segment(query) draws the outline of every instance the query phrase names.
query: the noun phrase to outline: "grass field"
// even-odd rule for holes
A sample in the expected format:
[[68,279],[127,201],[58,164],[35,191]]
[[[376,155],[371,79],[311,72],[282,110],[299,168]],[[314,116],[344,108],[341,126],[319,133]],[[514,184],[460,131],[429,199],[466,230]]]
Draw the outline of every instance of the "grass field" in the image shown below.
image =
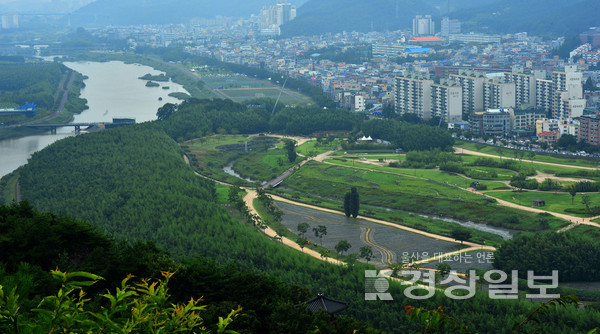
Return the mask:
[[[543,210],[565,214],[580,217],[586,217],[589,215],[568,212],[564,210],[571,208],[584,210],[585,206],[582,202],[582,194],[577,194],[574,199],[573,204],[571,204],[572,196],[568,193],[559,193],[537,192],[532,191],[526,192],[498,191],[500,192],[489,192],[488,195],[517,204],[528,206],[532,206],[532,201],[535,199],[545,200],[546,206],[539,208]],[[600,193],[588,193],[591,200],[591,207],[600,205]]]
[[[392,210],[394,209],[453,218],[464,221],[468,220],[516,230],[533,231],[544,229],[540,224],[541,215],[495,205],[491,199],[436,181],[373,171],[361,170],[339,166],[329,165],[310,161],[282,183],[284,192],[290,192],[289,196],[301,198],[311,194],[313,201],[315,196],[324,200],[337,200],[340,204],[345,194],[352,187],[357,187],[361,197],[361,204]],[[567,224],[562,219],[551,218],[550,223],[550,229],[556,229]]]
[[250,79],[245,76],[225,75],[221,77],[201,77],[202,81],[211,88],[216,89],[246,88],[272,87],[272,85],[268,82]]
[[[264,88],[232,89],[218,89],[217,91],[225,95],[232,100],[236,102],[241,102],[246,100],[250,100],[258,98],[264,98],[277,99],[280,94],[280,89],[269,87]],[[296,93],[291,94],[286,91],[283,91],[278,101],[283,104],[304,104],[310,101],[307,97],[304,97]]]
[[[257,98],[266,98],[277,99],[281,91],[269,81],[264,81],[252,79],[244,76],[236,76],[234,75],[226,76],[220,77],[201,77],[207,86],[221,93],[236,102],[240,102]],[[281,93],[280,102],[283,104],[303,104],[311,102],[309,98],[298,93],[285,90]]]
[[316,140],[312,140],[304,143],[296,148],[297,153],[301,154],[305,156],[315,156],[337,148],[340,145],[341,141],[337,139],[331,142],[319,142]]
[[401,175],[405,175],[428,179],[434,181],[462,188],[468,188],[473,181],[477,181],[487,186],[489,190],[506,187],[506,185],[500,182],[485,180],[477,180],[457,175],[453,173],[443,172],[438,170],[420,169],[409,169],[384,167],[354,160],[327,159],[326,162],[349,167],[366,168],[371,170]]
[[[596,167],[600,164],[600,160],[571,157],[561,157],[537,153],[534,157],[533,161],[555,163],[568,165],[592,167]],[[460,142],[456,147],[462,147],[469,150],[498,156],[497,148],[493,146],[478,144]],[[506,148],[502,148],[503,152],[503,157],[507,157],[514,158],[514,153],[516,150]],[[530,160],[528,153],[526,151],[523,160]]]
[[250,179],[262,181],[268,181],[277,177],[287,170],[303,160],[304,158],[298,156],[295,162],[290,163],[288,159],[287,152],[283,149],[277,148],[262,152],[254,152],[250,154],[242,155],[234,161],[233,168],[242,176]]

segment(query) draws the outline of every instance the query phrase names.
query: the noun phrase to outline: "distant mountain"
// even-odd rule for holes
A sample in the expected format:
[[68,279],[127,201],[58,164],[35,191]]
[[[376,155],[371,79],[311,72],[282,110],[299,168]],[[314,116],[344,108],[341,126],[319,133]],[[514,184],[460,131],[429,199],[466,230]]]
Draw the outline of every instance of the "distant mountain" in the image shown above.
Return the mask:
[[600,0],[502,0],[494,4],[455,12],[452,16],[463,22],[463,28],[474,31],[497,33],[503,32],[510,33],[525,31],[535,35],[560,35],[580,33],[591,26],[600,26]]
[[307,35],[320,34],[328,32],[355,31],[372,31],[393,30],[409,28],[415,15],[430,15],[437,17],[446,14],[450,11],[455,11],[496,2],[501,0],[372,0],[368,1],[360,0],[309,0],[299,8],[297,18],[282,27],[283,35]]
[[470,31],[494,33],[509,33],[526,31],[536,35],[559,35],[580,33],[591,26],[600,26],[600,0],[369,0],[309,0],[299,8],[297,18],[282,27],[283,35],[307,35],[346,31],[379,31],[411,28],[414,15],[432,15],[436,23],[436,31],[439,31],[441,17],[446,15],[460,20],[463,24],[463,31]]
[[[209,0],[96,0],[96,1],[76,11],[72,17],[72,25],[84,26],[127,25],[152,24],[187,23],[193,18],[214,18],[215,16],[248,17],[252,14],[258,14],[263,6],[275,4],[276,0],[223,0],[219,1]],[[291,0],[292,4],[300,5],[307,0]]]
[[10,1],[0,1],[0,13],[8,13],[12,12],[19,13],[68,13],[76,10],[96,0],[14,0]]

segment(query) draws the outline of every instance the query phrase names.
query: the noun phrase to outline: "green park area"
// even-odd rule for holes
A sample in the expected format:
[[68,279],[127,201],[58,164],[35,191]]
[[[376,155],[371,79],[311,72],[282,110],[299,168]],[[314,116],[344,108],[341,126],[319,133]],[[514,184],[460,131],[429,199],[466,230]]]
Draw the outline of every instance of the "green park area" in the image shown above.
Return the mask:
[[[181,145],[188,157],[193,168],[201,174],[215,179],[233,184],[240,183],[249,185],[254,183],[242,178],[260,182],[270,180],[275,178],[301,160],[298,156],[295,162],[290,162],[280,139],[275,137],[261,136],[256,137],[242,136],[224,136],[218,135],[185,142]],[[234,173],[238,174],[241,178],[237,177]]]
[[304,104],[311,101],[309,98],[297,92],[292,92],[286,89],[282,91],[268,80],[262,80],[252,79],[245,76],[221,74],[217,75],[202,76],[201,79],[208,87],[226,96],[236,102],[265,98],[276,99],[280,96],[280,103],[285,104]]
[[475,144],[468,142],[457,142],[455,147],[487,154],[512,158],[519,158],[522,153],[521,159],[526,160],[533,160],[533,161],[568,165],[592,167],[598,167],[599,163],[597,160],[578,157],[560,156],[538,153],[540,152],[534,152],[524,151],[481,144]]

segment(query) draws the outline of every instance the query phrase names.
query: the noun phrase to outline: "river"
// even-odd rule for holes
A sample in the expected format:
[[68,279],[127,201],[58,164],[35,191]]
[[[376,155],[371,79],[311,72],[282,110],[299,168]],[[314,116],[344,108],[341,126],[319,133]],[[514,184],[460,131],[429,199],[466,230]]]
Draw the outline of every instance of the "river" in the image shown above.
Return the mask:
[[[135,118],[138,123],[156,119],[156,111],[166,103],[179,103],[180,100],[167,96],[172,92],[179,92],[188,93],[181,85],[171,82],[160,82],[160,86],[169,86],[169,90],[161,87],[145,87],[146,81],[137,79],[148,73],[155,75],[163,73],[147,66],[136,64],[126,64],[119,61],[103,62],[65,62],[66,66],[88,77],[85,81],[86,86],[81,93],[81,97],[88,100],[89,109],[74,117],[74,122],[111,122],[113,117],[120,117]],[[0,177],[6,175],[25,163],[33,153],[40,150],[58,140],[73,135],[72,128],[63,128],[58,130],[58,134],[47,134],[31,136],[15,139],[0,140]]]

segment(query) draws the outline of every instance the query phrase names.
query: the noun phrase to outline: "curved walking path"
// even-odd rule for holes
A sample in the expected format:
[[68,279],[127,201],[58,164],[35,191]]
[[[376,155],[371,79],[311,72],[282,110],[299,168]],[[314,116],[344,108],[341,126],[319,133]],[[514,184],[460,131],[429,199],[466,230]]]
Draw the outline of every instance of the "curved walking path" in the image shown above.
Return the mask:
[[[298,250],[313,257],[326,262],[338,265],[347,265],[343,262],[329,257],[322,257],[321,254],[309,248],[305,247],[303,249],[295,242],[286,237],[281,237],[281,243],[285,245],[296,250]],[[259,215],[257,211],[255,210],[253,202],[258,196],[256,190],[246,189],[247,194],[244,198],[244,201],[249,210],[251,214]],[[267,228],[263,230],[266,235],[274,239],[280,237],[271,227],[267,227]]]
[[[494,158],[506,159],[511,160],[515,160],[519,161],[520,159],[503,156],[502,157],[497,155],[490,154],[474,151],[469,150],[461,148],[455,148],[454,149],[455,153],[459,153],[463,154],[479,156]],[[579,166],[553,163],[546,162],[534,161],[534,163],[539,164],[554,166],[571,168],[591,170],[597,170],[596,168],[592,167]]]

